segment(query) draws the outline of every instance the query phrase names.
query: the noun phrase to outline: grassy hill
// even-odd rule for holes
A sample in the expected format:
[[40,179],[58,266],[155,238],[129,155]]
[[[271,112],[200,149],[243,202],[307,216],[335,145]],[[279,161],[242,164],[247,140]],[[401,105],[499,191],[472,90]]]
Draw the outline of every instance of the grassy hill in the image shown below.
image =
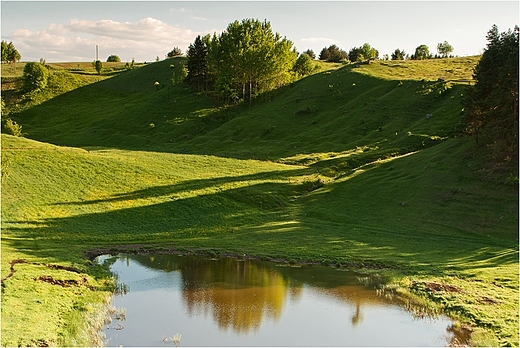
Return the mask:
[[[391,62],[338,66],[303,79],[260,99],[252,106],[223,106],[209,97],[171,83],[171,60],[151,64],[70,91],[11,117],[23,127],[26,139],[2,135],[2,280],[9,273],[13,260],[25,260],[14,265],[15,273],[2,283],[2,344],[88,344],[87,327],[92,327],[99,309],[90,303],[99,303],[108,286],[101,272],[86,260],[86,251],[99,248],[203,250],[215,254],[243,254],[301,262],[307,261],[348,266],[383,275],[387,293],[421,299],[422,306],[443,311],[473,327],[472,344],[496,345],[501,344],[518,345],[518,173],[491,173],[471,138],[459,137],[461,98],[477,57],[440,60]],[[86,278],[70,290],[38,280],[44,275],[66,280],[71,274],[62,267],[72,267]],[[438,284],[458,291],[434,291],[431,284]]]

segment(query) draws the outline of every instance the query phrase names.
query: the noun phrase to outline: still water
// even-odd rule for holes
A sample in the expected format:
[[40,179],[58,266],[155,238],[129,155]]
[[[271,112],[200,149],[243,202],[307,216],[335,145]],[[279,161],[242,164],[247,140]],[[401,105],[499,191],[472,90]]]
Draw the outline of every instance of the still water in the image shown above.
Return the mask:
[[105,325],[106,345],[111,346],[279,346],[448,346],[454,337],[450,329],[452,322],[446,318],[415,318],[406,310],[376,294],[375,290],[363,286],[359,280],[360,275],[353,272],[318,266],[293,267],[267,262],[226,258],[216,260],[207,258],[161,254],[147,255],[122,255],[114,257],[102,256],[100,262],[110,262],[112,271],[116,273],[123,292],[112,299],[112,306],[118,309],[111,324]]

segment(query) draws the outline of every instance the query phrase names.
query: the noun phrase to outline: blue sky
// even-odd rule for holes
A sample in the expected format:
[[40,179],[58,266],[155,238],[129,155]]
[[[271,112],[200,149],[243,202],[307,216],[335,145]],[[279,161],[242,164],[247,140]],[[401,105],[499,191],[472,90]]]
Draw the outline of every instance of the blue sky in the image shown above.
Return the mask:
[[197,35],[222,32],[231,21],[252,18],[270,21],[273,30],[290,39],[300,53],[310,48],[317,54],[325,47],[335,44],[346,51],[367,42],[380,51],[380,56],[391,53],[397,48],[412,54],[417,46],[425,43],[435,54],[437,44],[447,40],[454,48],[453,54],[460,56],[480,54],[486,45],[486,33],[495,23],[502,32],[519,24],[519,1],[513,1],[262,1],[53,1],[1,1],[1,40],[12,41],[22,56],[22,61],[37,61],[43,57],[47,62],[92,61],[95,57],[95,46],[99,45],[99,59],[105,61],[110,54],[116,54],[124,61],[153,61],[158,55],[162,60],[168,51],[177,46],[184,51]]

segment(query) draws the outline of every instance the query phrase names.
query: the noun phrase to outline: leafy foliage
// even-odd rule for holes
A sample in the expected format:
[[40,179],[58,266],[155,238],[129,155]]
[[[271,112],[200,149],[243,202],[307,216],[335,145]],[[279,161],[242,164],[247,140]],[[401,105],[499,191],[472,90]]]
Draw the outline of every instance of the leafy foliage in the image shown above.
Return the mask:
[[406,56],[406,54],[404,50],[400,50],[398,47],[391,55],[391,59],[394,60],[404,60]]
[[333,62],[340,62],[340,61],[348,59],[348,55],[345,50],[340,49],[337,45],[333,44],[327,48],[323,48],[321,52],[320,53],[319,59],[324,61]]
[[307,49],[307,50],[302,53],[309,55],[308,56],[313,60],[317,59],[316,58],[316,56],[313,50],[311,49]]
[[115,55],[111,55],[107,58],[107,62],[121,62],[121,60],[119,56]]
[[312,59],[308,54],[304,53],[302,53],[298,58],[295,63],[293,70],[297,75],[303,76],[308,75],[315,71],[315,67],[312,61]]
[[23,84],[23,92],[26,93],[41,90],[47,86],[47,83],[49,74],[47,68],[43,65],[39,63],[35,62],[30,62],[25,65],[24,69],[24,73],[22,78]]
[[15,48],[13,43],[11,42],[7,43],[6,41],[2,40],[1,45],[1,60],[2,62],[11,63],[15,71],[16,67],[16,62],[20,60],[21,56],[17,49]]
[[514,31],[509,30],[499,34],[497,26],[493,25],[487,36],[488,44],[474,72],[475,85],[468,88],[466,97],[464,101],[464,114],[467,125],[467,132],[473,136],[478,144],[490,145],[496,160],[518,161],[518,111],[519,87],[518,83],[519,41],[519,29],[516,25]]
[[450,53],[452,53],[454,49],[452,45],[451,45],[446,41],[442,42],[444,43],[438,43],[437,47],[437,51],[440,56],[443,57],[448,57]]
[[207,58],[209,46],[209,35],[203,38],[199,35],[195,39],[194,43],[189,45],[187,53],[188,62],[187,67],[188,72],[186,80],[188,84],[195,86],[199,92],[203,89],[208,89],[208,69]]
[[291,78],[291,71],[297,58],[297,54],[291,41],[272,31],[270,23],[266,21],[262,22],[251,19],[246,19],[241,22],[235,21],[228,25],[227,29],[218,36],[214,34],[209,43],[208,60],[208,69],[214,80],[214,89],[221,98],[234,101],[245,100],[248,96],[250,104],[254,96],[270,91],[287,83]]
[[415,53],[412,55],[411,59],[421,60],[430,58],[431,56],[428,46],[424,44],[421,44],[415,49]]
[[99,60],[97,60],[93,62],[93,65],[96,70],[98,74],[101,74],[101,72],[103,68],[103,63]]
[[181,56],[182,54],[182,50],[178,47],[174,47],[174,48],[166,54],[167,58],[172,58],[177,56]]

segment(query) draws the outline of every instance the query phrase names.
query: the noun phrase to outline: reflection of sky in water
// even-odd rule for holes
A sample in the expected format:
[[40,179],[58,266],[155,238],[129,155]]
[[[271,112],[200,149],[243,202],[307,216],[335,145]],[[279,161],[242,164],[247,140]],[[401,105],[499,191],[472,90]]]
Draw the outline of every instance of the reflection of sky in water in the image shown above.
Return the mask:
[[[111,346],[173,346],[173,343],[164,343],[161,339],[181,333],[181,346],[446,346],[450,337],[446,329],[451,323],[445,319],[415,319],[402,308],[385,302],[372,291],[358,284],[352,272],[340,272],[324,267],[276,267],[272,264],[253,261],[239,262],[227,260],[223,266],[218,266],[222,261],[206,261],[191,264],[188,257],[169,256],[177,260],[166,271],[146,267],[133,259],[117,260],[111,269],[119,275],[119,281],[129,286],[127,295],[115,297],[111,304],[117,308],[126,308],[126,321],[121,322],[125,329],[115,330],[115,322],[105,332]],[[238,285],[230,284],[230,279],[237,280]],[[342,279],[346,279],[344,285],[337,282]],[[321,272],[324,279],[319,278]]]

